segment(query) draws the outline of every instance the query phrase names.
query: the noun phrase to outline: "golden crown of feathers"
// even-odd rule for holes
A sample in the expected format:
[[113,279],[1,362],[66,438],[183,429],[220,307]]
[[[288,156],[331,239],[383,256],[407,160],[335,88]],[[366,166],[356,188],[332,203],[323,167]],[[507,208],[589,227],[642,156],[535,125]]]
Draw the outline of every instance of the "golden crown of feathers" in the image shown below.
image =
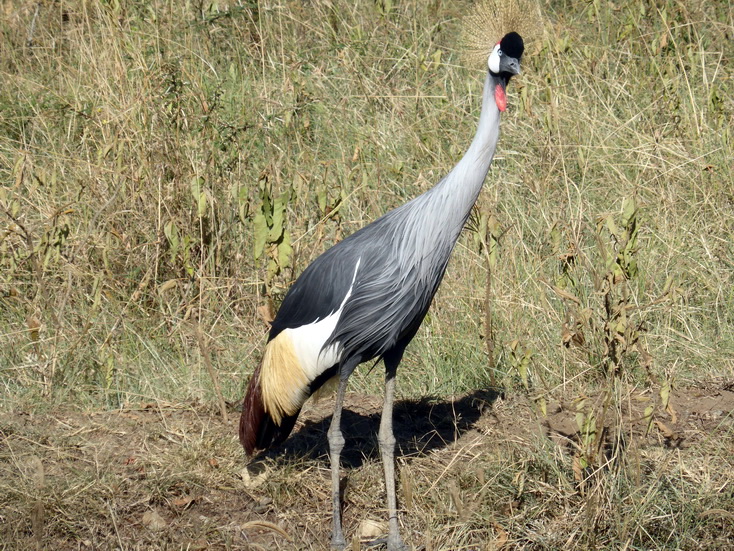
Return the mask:
[[462,24],[462,56],[468,66],[486,66],[488,57],[494,47],[502,38],[506,34],[513,31],[517,32],[523,39],[526,45],[540,34],[542,27],[542,20],[539,6],[537,0],[479,0],[471,13],[464,17]]

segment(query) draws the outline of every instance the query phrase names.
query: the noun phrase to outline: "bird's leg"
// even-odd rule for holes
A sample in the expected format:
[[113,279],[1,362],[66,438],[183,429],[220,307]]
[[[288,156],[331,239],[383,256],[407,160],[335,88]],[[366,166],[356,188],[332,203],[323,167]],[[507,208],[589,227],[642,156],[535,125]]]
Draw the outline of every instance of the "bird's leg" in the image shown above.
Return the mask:
[[337,392],[335,408],[330,426],[328,432],[328,439],[330,451],[330,455],[332,482],[332,495],[333,517],[331,549],[343,550],[346,546],[346,541],[343,535],[341,517],[340,482],[340,455],[344,445],[345,441],[341,431],[341,416],[345,392],[347,384],[347,378],[340,378]]
[[[389,529],[387,547],[389,551],[401,551],[406,549],[400,535],[397,514],[397,504],[395,484],[395,473],[394,454],[396,442],[393,431],[393,407],[395,387],[395,374],[396,370],[388,365],[385,386],[385,396],[378,438],[384,468],[389,524]],[[397,368],[397,362],[394,367]]]

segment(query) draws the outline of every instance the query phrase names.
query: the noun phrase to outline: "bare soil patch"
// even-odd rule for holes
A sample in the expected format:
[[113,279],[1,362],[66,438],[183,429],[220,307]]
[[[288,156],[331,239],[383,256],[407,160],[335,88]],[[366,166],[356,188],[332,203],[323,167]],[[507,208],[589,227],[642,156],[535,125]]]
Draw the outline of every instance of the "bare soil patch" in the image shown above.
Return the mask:
[[[225,424],[214,410],[199,405],[183,406],[148,404],[115,412],[4,413],[0,419],[0,540],[6,548],[93,549],[121,548],[326,549],[329,536],[329,468],[325,433],[331,415],[331,398],[309,406],[291,438],[279,449],[255,459],[248,467],[236,437],[236,411]],[[452,400],[401,401],[395,411],[406,538],[418,548],[443,548],[439,537],[430,536],[424,511],[432,510],[432,520],[444,518],[449,527],[478,521],[471,513],[492,485],[486,478],[488,459],[528,446],[537,446],[539,439],[554,446],[569,466],[580,439],[574,404],[549,404],[546,418],[537,413],[537,407],[521,397],[503,398],[489,392],[477,392]],[[708,445],[727,447],[734,456],[734,390],[729,386],[719,384],[673,391],[667,410],[657,412],[653,423],[644,413],[656,397],[631,393],[620,415],[608,418],[609,434],[623,434],[628,446],[643,450],[673,451],[706,461]],[[345,525],[349,534],[381,527],[384,496],[376,437],[382,398],[353,394],[347,397],[344,424],[347,447],[345,451]],[[496,547],[521,542],[491,519],[485,519]],[[722,538],[732,536],[731,511],[721,510]],[[500,516],[523,504],[519,497],[497,512]],[[467,486],[461,477],[476,471],[476,487]],[[483,548],[468,536],[466,548]]]

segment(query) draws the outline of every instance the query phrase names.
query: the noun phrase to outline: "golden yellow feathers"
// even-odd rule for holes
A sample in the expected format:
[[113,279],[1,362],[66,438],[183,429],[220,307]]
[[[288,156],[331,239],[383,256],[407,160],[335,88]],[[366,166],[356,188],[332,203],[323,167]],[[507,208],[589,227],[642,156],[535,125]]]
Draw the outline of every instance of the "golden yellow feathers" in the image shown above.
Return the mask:
[[464,61],[470,67],[481,66],[486,67],[487,59],[493,48],[502,38],[505,34],[514,31],[520,34],[527,46],[530,42],[540,34],[542,26],[540,10],[537,0],[479,0],[471,13],[464,17],[462,24],[461,50]]

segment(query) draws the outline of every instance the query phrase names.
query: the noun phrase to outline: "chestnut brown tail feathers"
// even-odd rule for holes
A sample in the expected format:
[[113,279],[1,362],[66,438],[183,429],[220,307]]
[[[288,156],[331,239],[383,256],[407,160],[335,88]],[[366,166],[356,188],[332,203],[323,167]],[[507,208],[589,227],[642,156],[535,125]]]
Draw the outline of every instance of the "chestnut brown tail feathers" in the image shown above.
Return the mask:
[[278,425],[265,409],[260,383],[260,367],[259,365],[249,382],[245,397],[239,425],[239,435],[240,441],[249,457],[261,450],[265,450],[281,443],[286,439],[294,427],[298,414],[284,416]]
[[260,448],[258,444],[258,434],[260,431],[260,426],[267,415],[264,408],[259,383],[259,378],[260,366],[258,366],[251,378],[248,385],[243,405],[239,426],[239,435],[240,441],[246,452],[250,456],[254,454],[256,450]]
[[256,369],[249,382],[243,406],[239,429],[240,440],[248,455],[280,443],[290,434],[302,406],[309,395],[309,382],[288,331],[282,331],[270,340],[266,346],[261,363]]

